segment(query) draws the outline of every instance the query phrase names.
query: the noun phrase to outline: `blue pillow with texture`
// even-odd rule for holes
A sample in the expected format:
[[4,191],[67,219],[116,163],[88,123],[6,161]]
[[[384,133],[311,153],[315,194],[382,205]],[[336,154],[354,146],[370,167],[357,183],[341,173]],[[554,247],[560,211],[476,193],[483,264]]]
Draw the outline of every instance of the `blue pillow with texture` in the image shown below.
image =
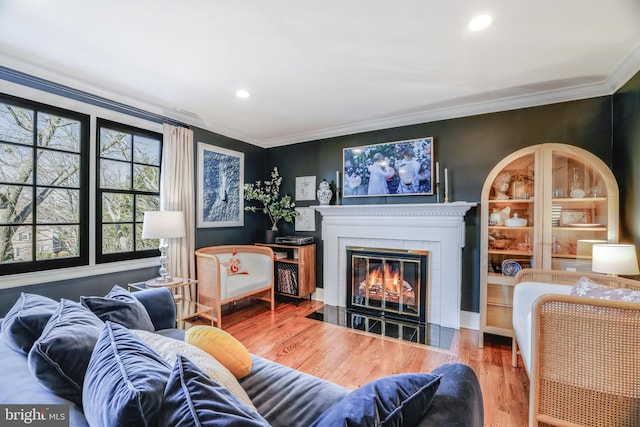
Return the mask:
[[78,303],[62,298],[55,313],[51,316],[40,337],[35,342],[28,355],[28,365],[31,372],[43,386],[58,395],[81,405],[81,396],[84,377],[93,349],[103,327],[104,323],[90,311]]
[[9,346],[16,351],[26,354],[30,351],[34,343],[41,335],[47,323],[58,307],[59,303],[53,299],[39,295],[26,293],[22,293],[17,301],[7,313],[2,323],[2,335]]
[[116,285],[112,289],[105,297],[91,296],[82,296],[80,299],[81,304],[86,307],[99,317],[103,322],[110,321],[122,325],[130,329],[139,329],[154,332],[155,328],[147,311],[140,301],[136,298],[128,291],[121,287]]
[[172,368],[151,348],[144,343],[138,336],[119,324],[107,322],[99,337],[89,363],[82,392],[82,399],[85,417],[91,426],[156,426],[164,390]]
[[413,373],[411,374],[398,374],[382,378],[368,383],[350,393],[339,402],[324,412],[311,426],[328,426],[329,427],[338,426],[408,426],[417,425],[429,408],[437,391],[442,375]]
[[160,411],[158,427],[226,426],[253,427],[270,426],[266,420],[229,391],[209,377],[187,358],[178,354],[164,393],[164,400]]

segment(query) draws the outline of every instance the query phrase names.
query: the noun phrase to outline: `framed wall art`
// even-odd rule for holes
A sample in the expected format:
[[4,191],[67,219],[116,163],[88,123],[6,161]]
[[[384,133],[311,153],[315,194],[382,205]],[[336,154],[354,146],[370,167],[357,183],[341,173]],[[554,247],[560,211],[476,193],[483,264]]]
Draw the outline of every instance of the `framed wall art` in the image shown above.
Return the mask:
[[201,228],[210,227],[231,227],[244,225],[244,193],[243,189],[244,181],[244,153],[221,148],[199,142],[198,147],[197,194],[197,227]]
[[296,211],[300,214],[295,218],[295,231],[315,231],[315,209],[306,207],[302,208],[296,207]]
[[316,196],[315,191],[316,193],[316,176],[304,176],[302,177],[296,177],[295,194],[295,200],[298,201],[311,200],[315,200]]
[[419,195],[433,195],[433,160],[432,156],[433,136],[415,139],[383,143],[372,145],[348,148],[343,150],[343,197]]

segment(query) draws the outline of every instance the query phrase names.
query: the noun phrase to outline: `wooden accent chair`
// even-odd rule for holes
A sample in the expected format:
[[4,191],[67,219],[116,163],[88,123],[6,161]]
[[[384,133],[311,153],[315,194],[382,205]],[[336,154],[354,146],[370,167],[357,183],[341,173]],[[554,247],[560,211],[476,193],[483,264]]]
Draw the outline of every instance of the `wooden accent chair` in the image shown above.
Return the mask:
[[[198,286],[198,303],[213,307],[215,324],[222,328],[221,313],[222,305],[235,302],[243,298],[254,297],[270,304],[270,309],[274,311],[273,258],[273,252],[271,248],[251,245],[230,245],[226,246],[218,246],[204,247],[195,251],[197,268]],[[238,270],[229,272],[226,266],[233,259],[240,261],[235,264]]]
[[[530,426],[640,426],[640,302],[618,301],[567,295],[569,290],[563,289],[561,294],[545,293],[533,301],[528,325],[531,335],[530,366],[526,366],[530,381]],[[640,282],[634,280],[586,273],[525,269],[516,276],[516,287],[539,284],[554,284],[570,288],[581,277],[587,277],[597,283],[617,288],[640,290]]]

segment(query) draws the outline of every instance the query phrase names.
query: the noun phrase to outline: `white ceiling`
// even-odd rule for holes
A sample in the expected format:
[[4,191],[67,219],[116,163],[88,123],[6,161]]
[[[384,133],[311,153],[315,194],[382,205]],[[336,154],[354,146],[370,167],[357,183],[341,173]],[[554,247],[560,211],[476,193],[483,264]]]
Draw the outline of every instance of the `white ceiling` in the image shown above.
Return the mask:
[[[269,147],[352,133],[501,110],[611,94],[640,69],[640,0],[325,0],[321,1],[277,0],[0,0],[0,64],[5,66],[264,147]],[[465,26],[478,13],[492,13],[493,25],[483,32],[471,33]],[[243,87],[253,95],[248,99],[238,99],[234,92]]]

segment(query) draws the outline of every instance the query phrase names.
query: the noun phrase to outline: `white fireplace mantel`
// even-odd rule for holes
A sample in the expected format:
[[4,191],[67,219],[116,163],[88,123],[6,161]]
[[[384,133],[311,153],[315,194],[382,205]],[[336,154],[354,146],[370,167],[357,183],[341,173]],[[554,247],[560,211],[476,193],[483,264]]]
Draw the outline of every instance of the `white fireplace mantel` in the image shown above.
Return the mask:
[[311,206],[322,214],[323,271],[324,302],[329,305],[346,307],[346,246],[358,246],[378,248],[428,250],[429,254],[428,322],[444,326],[458,329],[460,324],[462,250],[465,240],[464,216],[469,209],[478,204],[474,202],[454,202],[450,203],[420,204],[348,205],[329,205]]

